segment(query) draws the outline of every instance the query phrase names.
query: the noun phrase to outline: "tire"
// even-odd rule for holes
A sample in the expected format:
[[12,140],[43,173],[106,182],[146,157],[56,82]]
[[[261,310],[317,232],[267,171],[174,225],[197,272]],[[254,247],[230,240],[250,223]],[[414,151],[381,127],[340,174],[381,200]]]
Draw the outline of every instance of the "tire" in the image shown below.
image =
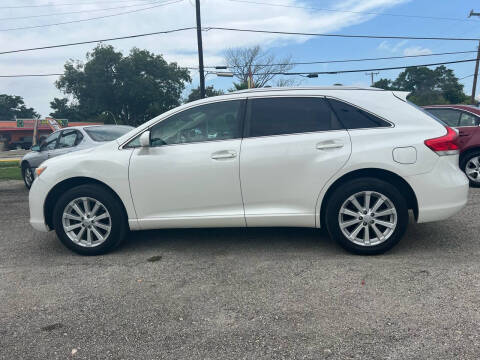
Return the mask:
[[35,168],[31,168],[28,163],[24,163],[26,164],[23,164],[21,169],[22,177],[27,188],[28,189],[30,189],[34,179],[34,174]]
[[[122,203],[110,190],[102,186],[93,184],[84,184],[68,190],[59,198],[54,207],[53,216],[53,224],[57,235],[60,240],[66,247],[79,254],[84,255],[97,255],[104,254],[119,246],[126,236],[128,232],[128,228],[127,217]],[[81,216],[81,213],[89,215],[88,219]],[[87,211],[85,211],[85,199],[87,202]],[[73,230],[68,231],[67,225]]]
[[[405,233],[408,223],[408,207],[405,199],[394,185],[376,178],[360,178],[340,185],[328,199],[325,217],[328,232],[331,237],[339,243],[345,250],[356,254],[367,255],[382,254],[397,244]],[[370,210],[366,214],[355,206],[353,198],[357,199],[357,204],[364,211],[368,195],[370,199]],[[376,209],[378,199],[384,200]]]
[[467,177],[469,181],[471,187],[480,187],[480,151],[477,150],[468,154],[468,155],[462,158],[460,163],[460,167]]

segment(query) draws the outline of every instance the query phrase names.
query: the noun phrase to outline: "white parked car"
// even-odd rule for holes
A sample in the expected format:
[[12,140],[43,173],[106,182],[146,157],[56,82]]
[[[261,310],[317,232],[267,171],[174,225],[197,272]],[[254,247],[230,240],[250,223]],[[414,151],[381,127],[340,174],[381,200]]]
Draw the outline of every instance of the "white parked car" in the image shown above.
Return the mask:
[[327,88],[268,88],[243,91],[192,102],[162,114],[114,141],[95,148],[48,160],[40,166],[30,192],[30,221],[35,229],[45,231],[54,229],[62,243],[76,252],[88,255],[105,253],[121,243],[129,230],[196,227],[326,227],[330,235],[349,251],[362,254],[382,253],[396,244],[405,232],[411,210],[418,223],[447,219],[464,207],[467,201],[468,180],[458,166],[457,133],[429,114],[406,101],[406,94],[372,88],[331,87]]

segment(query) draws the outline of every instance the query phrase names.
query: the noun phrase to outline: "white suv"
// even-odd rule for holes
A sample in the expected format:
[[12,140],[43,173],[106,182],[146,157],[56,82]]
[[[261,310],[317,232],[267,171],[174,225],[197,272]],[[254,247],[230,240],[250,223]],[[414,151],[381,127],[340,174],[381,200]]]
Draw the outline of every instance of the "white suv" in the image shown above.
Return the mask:
[[457,133],[427,113],[406,101],[406,94],[371,88],[331,87],[327,88],[270,88],[242,91],[189,103],[162,114],[114,141],[99,147],[48,160],[37,169],[38,176],[30,191],[30,222],[35,229],[46,231],[54,228],[62,243],[76,252],[88,255],[104,253],[118,245],[130,230],[190,227],[326,227],[331,236],[347,249],[359,254],[376,254],[388,250],[400,240],[409,222],[408,210],[412,211],[417,222],[441,221],[457,213],[467,203],[468,181],[458,166]]

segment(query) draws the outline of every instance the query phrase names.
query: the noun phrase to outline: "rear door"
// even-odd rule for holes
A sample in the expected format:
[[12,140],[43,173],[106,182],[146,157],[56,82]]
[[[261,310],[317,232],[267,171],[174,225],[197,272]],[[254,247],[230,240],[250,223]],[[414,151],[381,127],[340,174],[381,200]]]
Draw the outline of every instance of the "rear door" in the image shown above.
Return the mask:
[[[478,129],[479,122],[479,118],[475,115],[471,113],[464,111],[460,111],[460,115],[458,128],[459,132],[459,145],[461,149],[468,147],[469,142],[471,142]],[[479,141],[476,138],[475,141]]]
[[349,134],[341,125],[323,97],[267,97],[249,99],[247,103],[247,115],[244,139],[241,146],[240,169],[241,185],[247,226],[315,226],[315,207],[318,194],[324,185],[346,162],[350,156],[351,146]]

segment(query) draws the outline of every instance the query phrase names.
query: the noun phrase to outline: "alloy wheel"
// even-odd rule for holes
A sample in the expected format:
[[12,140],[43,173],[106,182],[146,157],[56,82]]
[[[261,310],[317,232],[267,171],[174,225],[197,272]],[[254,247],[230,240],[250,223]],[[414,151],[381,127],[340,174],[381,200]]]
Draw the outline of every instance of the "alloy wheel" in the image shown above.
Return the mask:
[[350,241],[358,245],[365,246],[374,246],[385,242],[394,232],[397,226],[398,219],[396,209],[392,201],[387,197],[380,193],[372,191],[362,191],[352,195],[344,202],[340,208],[338,219],[340,229],[345,237]]
[[32,185],[34,178],[33,172],[31,168],[30,167],[26,167],[24,171],[24,175],[25,181],[28,187],[29,187]]
[[476,183],[480,183],[480,158],[479,156],[475,156],[468,160],[468,161],[465,166],[465,172],[468,178],[472,181]]
[[62,224],[66,235],[76,244],[83,247],[95,247],[101,245],[108,237],[112,229],[112,222],[110,214],[105,206],[99,201],[95,199],[87,197],[81,197],[73,200],[68,203],[63,212],[62,219]]

